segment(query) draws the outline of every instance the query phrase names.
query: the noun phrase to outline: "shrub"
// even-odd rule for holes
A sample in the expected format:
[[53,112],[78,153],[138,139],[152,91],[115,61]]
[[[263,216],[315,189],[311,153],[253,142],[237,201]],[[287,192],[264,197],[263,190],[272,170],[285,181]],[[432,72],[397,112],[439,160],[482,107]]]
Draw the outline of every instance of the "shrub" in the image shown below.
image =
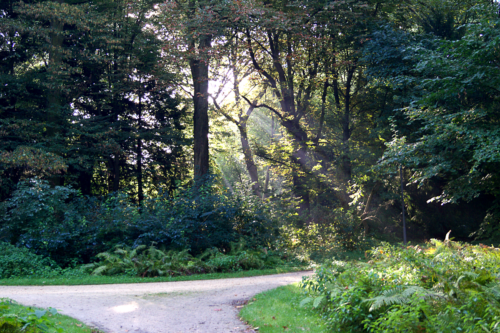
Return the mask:
[[198,189],[194,188],[179,190],[174,197],[161,197],[149,200],[143,208],[143,212],[136,226],[138,235],[134,245],[147,244],[153,241],[162,246],[179,249],[189,249],[192,254],[197,255],[211,248],[217,248],[225,252],[229,250],[231,242],[245,241],[248,248],[255,248],[261,246],[269,246],[278,233],[278,229],[266,213],[266,207],[250,196],[238,195],[216,190],[213,184],[213,180],[208,180],[205,185]]
[[0,278],[32,276],[41,277],[48,277],[56,275],[60,272],[60,267],[52,260],[33,253],[26,248],[19,248],[5,242],[0,242]]
[[320,268],[313,279],[306,280],[302,283],[309,295],[303,302],[303,305],[310,303],[323,314],[331,330],[337,332],[453,332],[497,332],[500,328],[500,275],[497,270],[500,265],[500,250],[492,247],[468,245],[450,241],[440,242],[434,239],[430,245],[403,248],[387,244],[373,249],[371,253],[372,260],[367,263],[353,262],[331,261]]
[[37,309],[33,309],[29,307],[21,307],[19,306],[11,300],[7,299],[0,299],[0,333],[27,333],[50,332],[63,332],[64,330],[58,326],[58,324],[49,316],[53,316],[57,314],[57,310],[53,308],[50,308],[46,310]]
[[100,262],[84,265],[83,269],[95,275],[129,275],[146,277],[187,275],[200,273],[219,272],[224,272],[277,267],[283,261],[273,253],[266,253],[266,251],[248,250],[244,248],[245,242],[231,244],[231,251],[226,255],[215,248],[207,250],[197,257],[192,256],[187,250],[177,251],[173,250],[165,251],[159,249],[152,245],[148,247],[142,245],[135,248],[118,247],[112,252],[104,252],[97,255]]
[[252,198],[230,194],[218,189],[210,179],[202,188],[179,189],[174,196],[163,195],[145,200],[140,210],[125,193],[115,193],[103,198],[85,197],[69,187],[52,187],[45,181],[35,179],[19,183],[18,188],[8,200],[0,205],[0,213],[3,209],[6,213],[0,217],[0,233],[6,236],[8,241],[21,247],[27,247],[37,254],[52,258],[60,265],[64,267],[77,263],[87,263],[93,261],[98,253],[107,252],[118,246],[133,248],[154,243],[163,248],[175,250],[187,250],[194,255],[202,254],[207,249],[216,248],[225,252],[229,250],[231,242],[237,242],[244,239],[248,247],[252,249],[270,245],[277,235],[277,228],[266,212],[266,207]]
[[369,237],[364,237],[361,226],[361,221],[354,209],[346,210],[342,208],[338,208],[328,212],[315,212],[323,217],[320,220],[311,222],[306,226],[299,228],[292,225],[286,225],[281,228],[281,234],[285,242],[285,247],[296,253],[301,253],[303,257],[308,258],[316,262],[322,262],[340,253],[347,254],[367,250],[375,243],[373,239]]
[[187,275],[197,273],[202,273],[207,271],[206,265],[200,260],[190,255],[187,250],[179,251],[162,251],[151,245],[149,248],[143,245],[134,249],[117,247],[113,253],[107,252],[98,254],[97,258],[101,259],[101,263],[95,263],[84,266],[91,271],[93,275],[118,275],[122,274],[133,275],[137,275],[143,277],[166,276]]

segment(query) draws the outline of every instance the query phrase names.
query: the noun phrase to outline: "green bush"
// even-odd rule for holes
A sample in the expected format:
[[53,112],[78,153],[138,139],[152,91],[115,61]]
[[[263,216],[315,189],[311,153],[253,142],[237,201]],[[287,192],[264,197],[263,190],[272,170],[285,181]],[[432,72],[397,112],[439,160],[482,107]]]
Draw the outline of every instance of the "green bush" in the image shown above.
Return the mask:
[[270,246],[279,233],[275,224],[260,201],[246,195],[233,195],[223,191],[214,185],[214,181],[209,179],[204,187],[198,188],[179,189],[174,196],[163,195],[145,200],[140,210],[125,193],[114,193],[104,198],[86,197],[71,188],[59,186],[52,187],[45,181],[35,179],[19,183],[11,198],[0,204],[0,230],[0,234],[5,235],[7,241],[20,247],[27,247],[37,254],[52,258],[63,268],[78,263],[88,263],[94,261],[97,254],[111,251],[117,246],[134,248],[154,242],[159,247],[178,251],[187,250],[194,255],[199,255],[208,249],[215,248],[225,252],[229,251],[231,242],[245,240],[247,247],[253,249],[264,246]]
[[363,252],[374,245],[375,240],[369,236],[365,237],[361,225],[361,221],[354,208],[346,210],[342,208],[338,208],[327,212],[318,212],[315,214],[323,216],[320,221],[314,221],[303,227],[296,227],[292,225],[286,225],[281,228],[281,235],[285,242],[284,247],[293,253],[316,262],[321,262],[341,253],[347,255],[357,252]]
[[104,252],[97,255],[100,262],[85,265],[82,269],[94,275],[126,275],[146,277],[186,275],[215,272],[228,272],[254,269],[273,268],[284,263],[278,256],[270,252],[245,249],[245,242],[231,244],[232,250],[226,255],[215,248],[207,250],[197,257],[192,256],[187,250],[177,251],[173,250],[165,251],[159,249],[152,245],[148,247],[142,245],[132,249],[124,247],[118,247],[112,252]]
[[47,277],[54,276],[60,273],[61,271],[60,267],[52,260],[33,253],[26,248],[19,248],[5,242],[0,242],[0,278],[19,277],[31,276],[36,277]]
[[201,188],[180,189],[173,197],[162,197],[151,199],[145,204],[140,218],[134,227],[137,233],[134,245],[147,244],[155,242],[160,246],[176,249],[189,249],[193,255],[199,255],[208,249],[215,248],[227,252],[230,248],[230,243],[244,240],[248,248],[255,248],[261,246],[269,246],[278,234],[278,230],[266,211],[266,206],[254,197],[243,194],[231,194],[218,189],[210,178]]
[[163,251],[158,249],[152,245],[149,247],[142,245],[134,249],[118,247],[112,252],[104,252],[96,255],[102,262],[86,265],[85,269],[90,270],[93,275],[128,275],[146,277],[188,275],[198,273],[203,273],[208,271],[207,266],[200,260],[190,255],[187,250],[179,251]]
[[370,253],[372,258],[369,262],[354,262],[332,261],[323,265],[312,279],[304,280],[303,285],[309,295],[301,305],[310,304],[322,313],[330,329],[337,332],[500,332],[500,250],[492,247],[468,245],[450,241],[440,242],[434,239],[430,245],[404,248],[387,244],[373,249]]
[[56,309],[52,308],[45,310],[37,309],[33,309],[29,307],[22,307],[21,310],[13,311],[12,306],[18,304],[8,299],[0,299],[0,333],[27,333],[50,332],[65,332],[62,328],[58,327],[57,323],[49,317],[57,314],[58,313]]

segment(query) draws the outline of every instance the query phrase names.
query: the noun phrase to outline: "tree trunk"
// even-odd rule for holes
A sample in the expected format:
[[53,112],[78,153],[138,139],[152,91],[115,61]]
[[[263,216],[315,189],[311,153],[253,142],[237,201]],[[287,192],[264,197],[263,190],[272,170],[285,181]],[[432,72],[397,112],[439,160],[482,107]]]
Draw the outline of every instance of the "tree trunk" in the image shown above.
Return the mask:
[[292,179],[294,190],[293,188],[294,194],[299,198],[298,209],[298,214],[302,217],[301,222],[304,224],[309,221],[310,204],[310,200],[309,189],[307,182],[307,178],[303,175],[304,171],[301,170],[299,161],[297,161],[295,157],[292,157],[292,162],[298,167],[292,169]]
[[[270,168],[271,167],[267,166],[266,171],[265,181],[263,191],[262,198],[264,199],[266,196],[267,191],[269,183],[270,177]],[[271,139],[274,140],[274,115],[271,115]]]
[[353,67],[348,69],[347,77],[346,82],[344,104],[344,111],[342,119],[342,146],[340,172],[340,177],[342,180],[342,206],[346,209],[348,208],[349,198],[347,187],[348,183],[352,178],[352,165],[350,155],[350,145],[349,141],[351,134],[350,121],[350,110],[350,94],[353,75],[354,75],[355,67]]
[[256,166],[254,160],[251,149],[249,144],[246,126],[246,122],[243,124],[239,124],[238,128],[240,132],[240,137],[245,161],[246,165],[251,181],[251,185],[253,193],[257,196],[261,198],[261,194],[260,187],[258,177],[258,171]]
[[[194,113],[193,117],[194,123],[194,173],[195,179],[200,179],[209,173],[209,142],[208,138],[209,130],[208,105],[209,67],[209,59],[201,59],[191,58],[189,61],[194,89],[193,101],[194,105]],[[199,49],[204,52],[211,47],[212,36],[202,36],[199,42]],[[194,43],[191,44],[194,48]]]
[[79,182],[81,193],[84,195],[91,195],[91,188],[92,174],[85,171],[81,171],[79,174]]
[[119,190],[120,170],[120,162],[119,157],[120,156],[116,155],[113,157],[109,156],[109,168],[108,166],[109,174],[109,191],[111,192],[115,192]]
[[361,224],[363,225],[364,231],[364,237],[365,239],[369,231],[368,219],[369,220],[374,218],[374,216],[368,216],[370,206],[374,196],[380,184],[378,181],[377,181],[372,188],[372,189],[368,197],[367,201],[365,205],[364,210],[361,216]]
[[142,106],[141,95],[139,95],[138,116],[138,131],[139,135],[137,141],[137,171],[138,193],[138,200],[139,206],[141,206],[144,198],[143,188],[143,184],[142,151],[142,141],[141,137],[142,123]]

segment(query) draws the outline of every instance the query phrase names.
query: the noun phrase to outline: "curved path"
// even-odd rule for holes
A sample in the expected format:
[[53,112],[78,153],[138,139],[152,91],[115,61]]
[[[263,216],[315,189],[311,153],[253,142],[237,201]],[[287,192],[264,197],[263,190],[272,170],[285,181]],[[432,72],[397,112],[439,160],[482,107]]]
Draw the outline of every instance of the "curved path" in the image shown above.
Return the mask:
[[313,272],[296,272],[292,273],[242,278],[173,282],[130,284],[71,286],[0,286],[0,296],[12,299],[22,304],[46,308],[53,307],[63,313],[106,332],[119,333],[195,333],[254,332],[238,319],[239,306],[254,295],[263,291],[299,281],[305,275],[311,275]]

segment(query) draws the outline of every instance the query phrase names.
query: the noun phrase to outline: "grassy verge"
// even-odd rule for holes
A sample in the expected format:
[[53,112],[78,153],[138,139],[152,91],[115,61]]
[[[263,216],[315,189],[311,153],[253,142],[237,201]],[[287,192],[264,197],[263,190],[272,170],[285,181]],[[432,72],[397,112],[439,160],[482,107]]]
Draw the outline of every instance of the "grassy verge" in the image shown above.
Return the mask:
[[303,332],[318,333],[325,332],[325,328],[318,313],[311,310],[310,307],[302,308],[298,305],[304,297],[302,290],[298,286],[298,284],[293,284],[264,292],[255,296],[252,302],[245,306],[240,313],[241,319],[258,329],[259,332],[266,333],[284,332],[293,333]]
[[90,327],[75,319],[58,313],[53,309],[46,310],[37,308],[23,306],[9,299],[0,299],[0,332],[24,333],[39,332],[56,333],[60,332],[71,333],[102,333],[98,330]]
[[83,275],[66,277],[42,278],[31,277],[29,278],[10,278],[0,280],[0,286],[6,286],[51,285],[85,285],[108,284],[133,283],[169,282],[180,281],[204,280],[217,279],[246,277],[293,272],[306,270],[306,267],[291,267],[286,266],[277,268],[257,270],[241,271],[226,273],[214,273],[172,277],[145,277],[145,278],[130,276],[103,276]]

